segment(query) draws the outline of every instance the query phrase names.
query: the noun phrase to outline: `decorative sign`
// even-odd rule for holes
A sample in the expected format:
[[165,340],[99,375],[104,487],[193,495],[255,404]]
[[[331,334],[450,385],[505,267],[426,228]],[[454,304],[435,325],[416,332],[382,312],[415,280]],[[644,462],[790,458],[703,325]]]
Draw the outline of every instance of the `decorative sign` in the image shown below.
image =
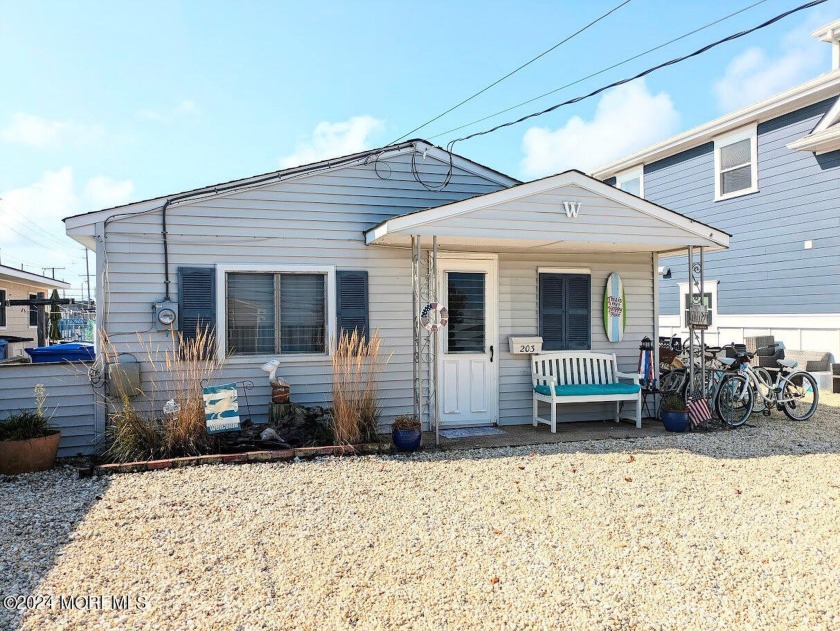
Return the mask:
[[203,387],[203,394],[207,431],[209,433],[216,433],[228,431],[238,431],[240,427],[240,418],[238,412],[238,396],[235,382],[227,385]]
[[689,310],[689,328],[700,330],[708,330],[708,311],[707,307],[701,304],[691,304]]
[[577,218],[579,214],[582,203],[581,202],[567,201],[562,202],[567,218]]
[[622,341],[626,324],[627,311],[625,294],[622,281],[620,277],[617,273],[611,273],[607,280],[604,296],[603,313],[605,330],[607,337],[610,342],[618,342]]

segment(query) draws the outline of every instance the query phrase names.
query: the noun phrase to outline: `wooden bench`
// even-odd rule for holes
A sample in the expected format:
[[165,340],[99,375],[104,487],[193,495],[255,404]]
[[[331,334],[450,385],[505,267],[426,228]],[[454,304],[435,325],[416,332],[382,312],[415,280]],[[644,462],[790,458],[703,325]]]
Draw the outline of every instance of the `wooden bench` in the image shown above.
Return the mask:
[[[635,416],[627,416],[631,420],[635,420],[636,427],[641,428],[641,389],[639,383],[640,375],[618,372],[615,354],[580,351],[557,351],[532,355],[533,407],[533,426],[543,423],[550,425],[552,433],[556,433],[557,417],[557,405],[568,403],[615,402],[615,421],[619,422],[622,401],[635,401]],[[551,404],[551,420],[538,417],[538,405],[540,401]],[[632,384],[620,383],[619,379],[632,380]]]

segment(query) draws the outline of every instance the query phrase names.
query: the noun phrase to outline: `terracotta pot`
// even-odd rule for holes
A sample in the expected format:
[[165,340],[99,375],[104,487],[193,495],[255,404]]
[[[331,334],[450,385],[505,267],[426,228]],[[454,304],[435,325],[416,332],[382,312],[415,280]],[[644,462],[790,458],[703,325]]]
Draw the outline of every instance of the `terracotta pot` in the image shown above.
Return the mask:
[[23,473],[50,470],[54,465],[61,435],[59,431],[43,437],[26,440],[10,440],[0,441],[0,474],[13,475]]

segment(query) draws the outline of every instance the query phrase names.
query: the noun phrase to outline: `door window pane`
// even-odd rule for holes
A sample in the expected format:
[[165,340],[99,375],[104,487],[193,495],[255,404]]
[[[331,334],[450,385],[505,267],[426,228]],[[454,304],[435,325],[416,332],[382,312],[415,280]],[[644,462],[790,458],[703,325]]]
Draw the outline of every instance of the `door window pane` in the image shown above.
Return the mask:
[[449,322],[447,328],[447,353],[485,353],[485,273],[448,272],[447,277],[447,306],[449,313]]
[[326,352],[325,341],[325,276],[321,274],[280,274],[280,291],[281,353],[291,354],[322,353]]
[[275,278],[274,274],[250,273],[230,273],[227,277],[227,345],[229,354],[271,354],[275,352],[275,309],[274,288]]

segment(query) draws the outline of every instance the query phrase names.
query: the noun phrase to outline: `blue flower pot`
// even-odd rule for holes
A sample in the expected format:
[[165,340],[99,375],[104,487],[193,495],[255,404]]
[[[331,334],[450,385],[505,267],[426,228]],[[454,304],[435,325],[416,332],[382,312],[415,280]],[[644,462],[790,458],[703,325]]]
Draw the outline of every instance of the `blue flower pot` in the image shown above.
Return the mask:
[[392,439],[395,447],[401,452],[414,452],[420,447],[422,436],[421,430],[402,430],[394,429],[392,432]]
[[689,425],[689,417],[688,412],[664,411],[664,410],[660,412],[660,417],[666,430],[670,432],[685,432]]

